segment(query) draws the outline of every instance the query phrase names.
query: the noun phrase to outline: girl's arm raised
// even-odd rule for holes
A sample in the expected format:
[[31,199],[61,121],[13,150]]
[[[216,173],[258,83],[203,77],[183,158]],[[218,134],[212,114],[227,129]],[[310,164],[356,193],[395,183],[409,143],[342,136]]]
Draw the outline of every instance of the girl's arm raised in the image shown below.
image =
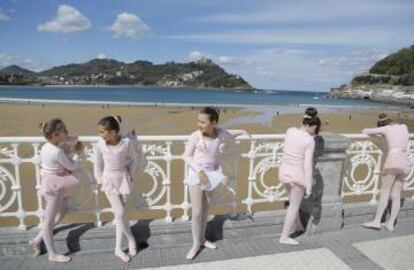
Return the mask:
[[368,135],[385,135],[386,128],[384,127],[379,127],[375,128],[367,128],[362,130],[362,133]]
[[250,135],[247,131],[243,130],[228,130],[229,135],[230,134],[233,139],[239,136],[244,135],[245,135],[250,137]]
[[59,149],[58,153],[57,154],[57,160],[60,165],[66,170],[72,172],[77,169],[78,164],[77,159],[73,160],[68,157],[62,149]]

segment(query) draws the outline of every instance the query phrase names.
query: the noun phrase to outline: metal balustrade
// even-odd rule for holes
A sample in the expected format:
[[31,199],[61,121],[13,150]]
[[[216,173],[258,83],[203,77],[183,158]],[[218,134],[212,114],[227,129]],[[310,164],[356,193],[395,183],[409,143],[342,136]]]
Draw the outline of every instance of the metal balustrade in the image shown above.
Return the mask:
[[[229,183],[236,191],[236,196],[231,196],[223,191],[214,196],[213,203],[217,205],[228,205],[234,209],[241,207],[249,212],[253,212],[253,207],[265,203],[288,200],[288,192],[277,179],[277,171],[282,157],[284,134],[255,134],[250,136],[241,136],[235,139],[241,151],[240,156],[236,157],[230,155],[226,156],[226,148],[222,149],[226,173],[229,177]],[[134,199],[134,211],[163,211],[166,222],[173,222],[173,210],[182,210],[181,218],[188,221],[191,207],[188,188],[182,181],[188,170],[183,158],[184,146],[189,136],[139,136],[138,140],[149,163],[144,173],[138,175],[134,183],[138,190],[143,183],[140,178],[146,178],[147,191],[129,195]],[[41,220],[44,204],[38,191],[40,185],[39,166],[40,161],[39,150],[45,139],[41,137],[0,137],[0,219],[13,217],[19,220],[18,228],[27,229],[26,217],[34,216]],[[340,134],[352,140],[346,153],[347,157],[343,174],[342,197],[369,195],[372,203],[376,202],[381,175],[383,152],[368,136],[360,134]],[[78,175],[81,180],[81,186],[77,192],[77,197],[82,197],[73,206],[75,212],[93,216],[97,227],[102,225],[101,215],[111,210],[102,206],[99,197],[100,193],[99,188],[93,176],[92,166],[95,161],[95,148],[97,136],[80,136],[79,140],[85,144],[85,152]],[[404,183],[404,191],[414,191],[414,170],[413,168]],[[414,134],[411,134],[408,150],[410,159],[414,164]],[[30,205],[36,209],[27,210],[26,204]],[[32,193],[29,197],[23,194]],[[182,192],[174,192],[179,188]],[[267,173],[274,170],[272,174]]]

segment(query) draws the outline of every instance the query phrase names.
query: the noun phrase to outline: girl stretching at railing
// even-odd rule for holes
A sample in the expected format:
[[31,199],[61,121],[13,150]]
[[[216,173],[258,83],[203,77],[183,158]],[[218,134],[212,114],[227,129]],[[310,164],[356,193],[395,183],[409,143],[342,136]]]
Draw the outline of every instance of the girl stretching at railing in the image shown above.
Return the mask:
[[288,129],[285,138],[283,155],[279,171],[279,180],[289,188],[289,204],[281,236],[279,242],[283,244],[297,245],[300,243],[290,237],[290,234],[296,231],[303,231],[304,227],[299,218],[299,212],[301,201],[305,194],[307,198],[311,194],[313,178],[312,173],[312,161],[315,145],[313,136],[319,133],[321,122],[317,114],[316,108],[307,108],[304,116],[302,120],[302,125],[298,128],[294,127]]
[[[95,176],[97,180],[111,205],[115,217],[116,225],[116,240],[115,255],[125,263],[130,261],[131,257],[137,255],[137,248],[135,239],[130,229],[125,208],[125,203],[127,195],[131,193],[131,183],[136,173],[140,170],[145,169],[144,158],[138,159],[138,154],[143,155],[136,147],[135,140],[135,131],[132,131],[132,136],[126,137],[121,137],[119,133],[120,129],[121,117],[117,116],[107,116],[100,120],[98,124],[98,130],[100,137],[96,146],[96,160],[94,170]],[[129,254],[124,253],[122,249],[122,237],[124,234],[128,240]]]
[[190,196],[192,207],[191,221],[192,229],[193,245],[185,257],[191,261],[197,254],[199,250],[203,247],[216,250],[217,246],[205,239],[205,235],[207,224],[209,199],[214,188],[221,183],[226,183],[227,177],[222,173],[222,169],[219,163],[219,149],[223,142],[228,139],[233,139],[240,135],[248,135],[247,131],[235,130],[231,134],[225,129],[217,127],[219,119],[220,109],[213,107],[206,107],[199,111],[197,125],[198,130],[192,133],[186,145],[184,155],[185,160],[189,167],[188,174],[185,179],[185,183],[189,186]]
[[[41,241],[43,240],[49,255],[49,261],[60,262],[67,262],[71,260],[70,257],[58,254],[56,252],[53,240],[53,227],[59,223],[64,217],[67,211],[67,191],[72,187],[79,183],[78,179],[71,174],[77,167],[77,162],[71,159],[60,146],[66,142],[68,138],[68,132],[64,123],[59,119],[53,119],[45,123],[40,123],[40,128],[43,135],[47,140],[40,150],[41,166],[41,184],[40,191],[47,202],[42,224],[42,228],[38,235],[33,239],[29,243],[33,250],[35,257],[41,253],[40,246]],[[80,153],[83,149],[83,145],[78,141],[73,147],[73,152]],[[77,154],[73,157],[77,161]]]
[[388,153],[384,164],[381,191],[376,214],[373,221],[362,224],[365,228],[380,229],[381,227],[381,219],[386,208],[390,195],[392,200],[391,214],[387,222],[383,224],[384,228],[390,231],[394,231],[394,225],[400,209],[401,190],[402,188],[404,178],[408,175],[410,168],[407,149],[409,138],[408,129],[406,125],[395,122],[385,114],[380,114],[377,124],[377,128],[364,129],[362,133],[369,135],[378,135],[385,138],[387,146]]

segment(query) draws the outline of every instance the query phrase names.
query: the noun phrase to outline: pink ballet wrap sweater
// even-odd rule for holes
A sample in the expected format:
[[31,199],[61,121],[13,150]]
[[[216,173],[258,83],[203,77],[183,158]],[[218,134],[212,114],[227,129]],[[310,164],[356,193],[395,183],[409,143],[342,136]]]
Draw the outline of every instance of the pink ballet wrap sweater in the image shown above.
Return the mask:
[[411,165],[408,156],[407,150],[409,139],[409,134],[407,126],[404,124],[391,124],[382,127],[365,129],[361,132],[368,135],[381,135],[384,137],[387,144],[388,152],[384,165],[384,173],[389,174],[402,175],[406,175],[410,173]]
[[138,162],[137,154],[133,140],[129,138],[122,138],[118,144],[113,146],[108,145],[102,138],[99,138],[96,148],[96,161],[94,165],[94,173],[98,183],[101,183],[101,190],[107,194],[117,194],[126,195],[130,194],[132,189],[131,180],[138,170],[139,165]]
[[190,167],[189,172],[185,179],[184,183],[191,185],[198,185],[199,181],[197,173],[202,170],[206,171],[217,171],[221,172],[221,167],[219,162],[220,146],[222,143],[229,139],[233,139],[235,137],[226,130],[222,128],[216,128],[217,138],[205,138],[202,133],[202,132],[198,130],[192,133],[186,145],[184,154],[184,158],[188,166]]
[[70,158],[67,155],[61,148],[48,142],[41,147],[40,153],[41,164],[40,177],[41,177],[40,192],[44,194],[54,195],[63,194],[71,188],[78,184],[79,180],[74,176],[70,173],[77,169],[77,161]]
[[308,133],[297,128],[289,128],[287,131],[284,143],[284,149],[280,167],[279,170],[279,181],[286,184],[289,183],[293,183],[302,186],[310,193],[312,186],[313,179],[312,170],[312,160],[315,146],[314,137]]

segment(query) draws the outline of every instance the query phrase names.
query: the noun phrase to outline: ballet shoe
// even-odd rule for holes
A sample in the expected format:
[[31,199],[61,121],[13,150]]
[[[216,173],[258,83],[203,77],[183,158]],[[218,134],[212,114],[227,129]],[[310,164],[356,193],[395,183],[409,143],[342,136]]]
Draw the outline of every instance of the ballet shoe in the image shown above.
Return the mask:
[[281,244],[292,245],[297,245],[301,244],[297,241],[291,238],[287,238],[285,239],[279,239],[279,243]]
[[71,257],[69,257],[64,255],[58,254],[56,255],[49,255],[48,261],[49,260],[51,262],[66,263],[70,261],[71,261]]
[[209,249],[217,249],[218,247],[214,244],[211,242],[206,240],[201,246],[206,248]]
[[368,222],[361,225],[365,228],[371,229],[378,230],[382,229],[381,228],[381,225],[377,225],[373,222]]
[[382,223],[382,227],[388,231],[391,232],[395,231],[394,230],[394,226],[391,226],[387,223]]
[[194,247],[193,246],[187,254],[186,257],[187,260],[193,260],[196,256],[199,250],[198,248]]
[[122,251],[116,251],[115,254],[115,256],[119,258],[122,262],[127,263],[132,259],[126,254]]
[[40,255],[41,254],[41,250],[40,245],[36,244],[32,239],[31,241],[30,239],[29,244],[33,252],[33,256],[36,257]]
[[129,245],[128,252],[130,256],[134,256],[137,255],[137,249],[136,244],[134,241],[133,243]]

